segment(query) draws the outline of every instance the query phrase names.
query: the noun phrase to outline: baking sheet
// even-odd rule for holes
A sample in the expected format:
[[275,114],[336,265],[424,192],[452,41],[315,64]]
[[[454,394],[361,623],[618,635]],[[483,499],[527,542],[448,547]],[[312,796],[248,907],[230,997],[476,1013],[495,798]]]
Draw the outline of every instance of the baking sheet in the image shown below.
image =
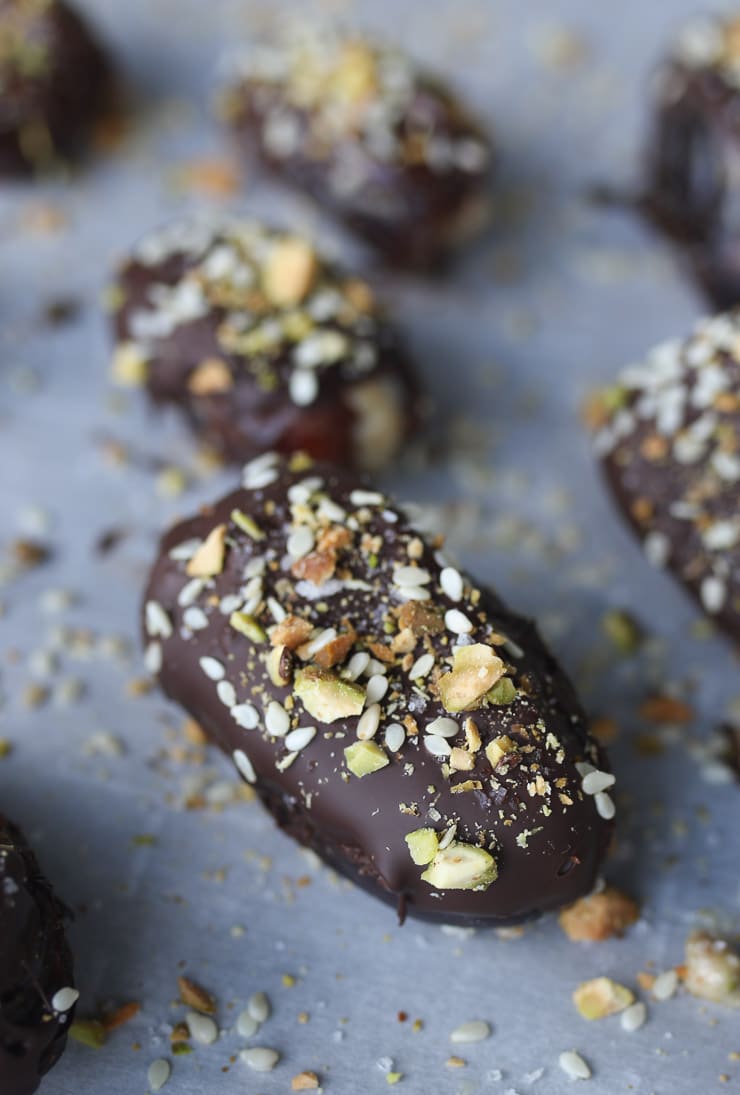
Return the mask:
[[[177,416],[149,412],[140,397],[113,395],[107,378],[108,342],[98,297],[113,262],[141,232],[183,210],[214,202],[313,228],[318,219],[306,203],[249,176],[239,197],[203,192],[231,150],[209,113],[220,50],[272,18],[326,11],[326,7],[210,0],[89,0],[85,3],[135,93],[133,128],[119,149],[98,159],[70,185],[4,186],[0,192],[0,505],[3,544],[28,536],[49,542],[51,561],[0,588],[0,734],[14,745],[0,765],[1,804],[33,837],[46,868],[73,909],[82,1017],[136,999],[142,1011],[97,1051],[75,1043],[43,1087],[49,1095],[141,1095],[150,1061],[163,1056],[174,1062],[167,1090],[188,1095],[286,1091],[301,1070],[317,1071],[327,1093],[385,1091],[387,1070],[401,1072],[405,1092],[566,1092],[573,1084],[558,1068],[558,1053],[576,1047],[593,1067],[587,1091],[683,1094],[729,1089],[740,1080],[738,1016],[685,996],[649,1005],[646,1027],[628,1036],[614,1019],[588,1024],[573,1010],[569,995],[579,982],[604,973],[634,987],[636,972],[678,964],[688,929],[706,923],[740,931],[739,791],[711,761],[712,734],[740,692],[732,651],[698,627],[695,610],[669,578],[650,569],[601,490],[577,411],[584,394],[657,340],[686,330],[704,308],[666,250],[626,209],[603,209],[589,198],[594,184],[634,188],[650,69],[674,26],[695,9],[692,0],[610,7],[577,0],[413,0],[332,6],[349,21],[384,32],[454,79],[495,133],[500,152],[498,225],[440,281],[375,274],[416,352],[437,408],[430,448],[383,478],[385,487],[429,505],[428,518],[447,528],[460,559],[521,609],[538,616],[594,716],[613,717],[621,731],[611,751],[618,775],[619,841],[606,875],[641,898],[643,917],[626,939],[588,947],[569,944],[552,918],[528,927],[520,939],[395,923],[392,912],[333,876],[280,834],[257,804],[237,801],[229,763],[214,753],[202,765],[182,760],[181,714],[156,693],[131,696],[143,671],[136,646],[136,604],[159,529],[228,487],[235,473],[204,471]],[[215,1045],[172,1058],[168,1032],[185,1010],[173,1004],[183,970],[217,994],[222,1035]],[[250,1044],[274,1047],[282,1056],[276,1071],[258,1076],[233,1057],[244,1044],[232,1029],[245,1000],[257,989],[269,993],[274,1015]],[[688,699],[697,715],[692,725],[655,731],[636,714],[646,694],[667,690]],[[620,659],[602,633],[605,611],[633,612],[651,636],[635,657]],[[491,1022],[492,1037],[474,1046],[451,1047],[450,1030],[473,1017]],[[53,328],[41,318],[46,304],[79,300],[80,316]],[[350,260],[365,259],[353,244],[325,225],[319,238]],[[205,793],[208,809],[184,809],[185,800]],[[445,1065],[455,1051],[466,1066]]]

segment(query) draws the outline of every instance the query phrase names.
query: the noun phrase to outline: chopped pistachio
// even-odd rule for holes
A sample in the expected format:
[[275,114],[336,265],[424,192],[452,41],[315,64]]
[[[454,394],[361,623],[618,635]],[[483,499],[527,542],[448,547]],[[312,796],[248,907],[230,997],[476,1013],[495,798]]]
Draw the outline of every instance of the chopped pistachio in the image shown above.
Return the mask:
[[490,853],[479,847],[461,842],[454,841],[438,851],[427,869],[421,876],[425,882],[437,889],[445,889],[480,890],[485,889],[496,880],[498,872],[496,861]]
[[441,678],[438,685],[441,700],[447,711],[454,712],[474,709],[479,707],[484,697],[501,677],[504,672],[504,664],[491,647],[480,642],[455,649],[452,671]]
[[504,755],[515,750],[517,745],[506,735],[501,735],[493,740],[486,746],[485,751],[486,756],[493,768],[497,768],[496,767]]
[[344,749],[345,762],[350,772],[358,778],[362,778],[383,768],[389,764],[389,759],[382,747],[372,740],[358,741]]
[[486,698],[489,703],[496,705],[507,705],[514,701],[517,694],[517,689],[512,680],[508,677],[502,677],[487,693]]
[[686,965],[685,986],[692,995],[734,1008],[740,1008],[740,956],[724,940],[715,938],[703,932],[696,932],[690,935],[686,944]]
[[69,1029],[70,1036],[76,1041],[95,1049],[100,1049],[105,1044],[106,1038],[106,1031],[102,1024],[97,1020],[75,1020]]
[[291,655],[288,646],[281,644],[272,648],[266,659],[266,667],[271,681],[277,687],[286,687],[290,682],[290,674],[289,672]]
[[357,683],[343,680],[330,671],[312,666],[297,671],[295,678],[295,693],[301,699],[306,710],[311,716],[324,723],[330,723],[338,719],[360,715],[363,709],[365,698],[365,689]]
[[255,541],[259,541],[265,538],[265,534],[252,517],[236,507],[231,512],[230,517],[233,523]]
[[573,992],[573,1001],[580,1015],[586,1020],[595,1020],[619,1013],[634,1003],[635,997],[631,990],[607,977],[599,977],[583,983]]
[[414,863],[420,866],[424,866],[433,860],[438,850],[439,841],[436,831],[430,828],[421,828],[406,835],[405,840],[408,846],[409,852]]
[[129,341],[117,344],[114,351],[111,368],[112,379],[116,384],[126,387],[141,387],[146,383],[148,374],[148,360],[143,348],[134,342]]
[[230,614],[229,620],[230,626],[256,643],[261,643],[266,641],[267,635],[265,631],[254,617],[246,613],[239,611],[235,611]]
[[642,630],[636,620],[626,612],[618,610],[610,610],[603,615],[602,624],[605,633],[615,647],[621,654],[628,655],[635,653],[643,641],[644,636]]

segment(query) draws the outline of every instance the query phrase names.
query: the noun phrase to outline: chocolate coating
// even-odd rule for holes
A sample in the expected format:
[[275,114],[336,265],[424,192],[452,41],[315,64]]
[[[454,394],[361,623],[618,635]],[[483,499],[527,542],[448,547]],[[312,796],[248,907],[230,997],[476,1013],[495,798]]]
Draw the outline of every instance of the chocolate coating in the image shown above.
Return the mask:
[[324,27],[291,29],[282,39],[246,50],[236,65],[234,79],[221,98],[220,113],[234,130],[245,153],[312,197],[391,261],[402,266],[433,265],[447,250],[480,231],[488,215],[487,185],[491,156],[489,141],[454,95],[399,51]]
[[686,26],[658,75],[655,114],[648,155],[647,208],[657,223],[684,248],[691,267],[715,306],[724,310],[740,302],[740,185],[736,164],[740,149],[740,21],[703,16]]
[[638,534],[652,563],[669,568],[718,625],[736,640],[740,639],[740,310],[700,322],[687,340],[668,342],[654,349],[643,363],[626,369],[614,388],[603,394],[606,418],[596,437],[597,450],[602,455],[605,475],[620,508]]
[[0,814],[0,1090],[3,1095],[33,1095],[43,1077],[59,1059],[65,1047],[73,1006],[64,1011],[55,1010],[51,1002],[60,990],[74,987],[72,959],[65,937],[64,926],[66,911],[41,873],[38,863],[21,832]]
[[110,92],[110,79],[107,59],[81,17],[62,0],[0,0],[0,174],[21,174],[48,170],[75,156],[79,151],[94,119],[104,108]]
[[[592,767],[604,770],[605,758],[590,734],[572,687],[529,622],[511,612],[491,591],[478,590],[413,529],[397,507],[344,471],[266,455],[245,468],[243,487],[165,534],[144,596],[146,663],[168,695],[182,705],[229,755],[285,830],[355,882],[412,915],[447,923],[490,925],[515,922],[572,901],[592,890],[611,832],[612,803],[607,795],[587,793],[581,783]],[[427,883],[404,838],[420,829],[433,829],[432,844],[495,859],[499,876],[476,890]],[[461,649],[482,663],[472,675],[448,668]],[[447,684],[466,687],[466,708],[453,714]],[[322,707],[310,687],[317,678],[328,685]],[[348,688],[357,702],[351,713],[343,706]]]
[[114,329],[117,346],[113,373],[125,382],[145,383],[154,401],[175,403],[183,409],[195,430],[227,459],[241,462],[269,448],[287,452],[304,450],[319,458],[374,467],[390,461],[420,417],[415,382],[399,337],[380,312],[367,285],[321,260],[307,240],[239,218],[179,222],[144,239],[119,272],[115,295]]

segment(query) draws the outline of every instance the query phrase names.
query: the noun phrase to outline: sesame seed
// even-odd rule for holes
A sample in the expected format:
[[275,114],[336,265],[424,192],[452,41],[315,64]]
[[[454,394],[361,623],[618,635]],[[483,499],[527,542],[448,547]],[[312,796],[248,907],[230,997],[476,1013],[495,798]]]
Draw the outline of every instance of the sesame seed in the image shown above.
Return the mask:
[[424,735],[424,744],[428,752],[435,756],[449,756],[451,752],[451,747],[448,741],[444,738],[433,735]]
[[289,380],[289,393],[291,401],[298,406],[308,406],[316,400],[319,392],[319,382],[315,372],[305,369],[298,369],[291,373]]
[[257,490],[270,485],[278,479],[278,473],[274,466],[279,458],[275,452],[269,452],[259,456],[245,465],[242,475],[242,482],[245,489]]
[[147,1084],[152,1093],[159,1092],[169,1079],[171,1074],[171,1067],[168,1061],[164,1059],[157,1059],[150,1064],[147,1074]]
[[218,1038],[218,1028],[216,1022],[211,1018],[207,1016],[193,1011],[186,1015],[185,1020],[191,1036],[198,1043],[204,1045],[209,1045],[214,1043]]
[[726,583],[715,576],[709,575],[702,581],[700,589],[700,595],[702,604],[706,611],[712,614],[721,611],[725,604],[727,596],[727,590]]
[[370,662],[370,656],[367,652],[361,651],[353,655],[349,662],[344,675],[349,681],[355,681],[364,673]]
[[315,541],[314,535],[311,529],[305,525],[301,525],[292,532],[287,539],[286,548],[288,553],[292,558],[297,559],[304,557],[313,549]]
[[225,706],[232,708],[236,705],[236,692],[234,686],[228,680],[220,680],[217,685],[217,693],[218,697]]
[[236,1027],[237,1033],[243,1038],[247,1039],[252,1037],[259,1030],[260,1023],[252,1017],[247,1009],[244,1009],[237,1018]]
[[202,540],[195,538],[180,543],[171,549],[168,553],[169,558],[178,561],[188,561],[196,552],[202,544]]
[[154,675],[158,674],[162,667],[162,648],[159,642],[154,641],[149,643],[146,648],[144,658],[144,662],[148,672]]
[[426,733],[444,738],[450,738],[455,736],[459,731],[459,727],[457,723],[454,719],[446,717],[438,717],[426,725]]
[[671,969],[662,973],[656,977],[652,987],[652,993],[655,999],[660,1001],[664,1001],[672,997],[678,989],[678,975],[675,969]]
[[189,630],[195,631],[204,629],[208,627],[208,618],[204,611],[199,607],[194,605],[187,608],[183,615],[183,623]]
[[568,1077],[573,1080],[586,1080],[592,1077],[591,1069],[581,1055],[574,1050],[562,1052],[558,1059],[559,1066]]
[[285,736],[290,728],[290,718],[284,707],[277,701],[273,700],[268,705],[265,712],[265,727],[268,733],[274,736],[281,737]]
[[468,634],[472,631],[473,627],[472,623],[466,615],[457,609],[450,609],[444,614],[445,625],[448,630],[455,634]]
[[230,712],[237,724],[246,729],[252,729],[257,727],[259,723],[259,714],[256,708],[251,704],[247,702],[232,707]]
[[258,1072],[268,1072],[273,1070],[279,1060],[279,1054],[273,1049],[261,1047],[256,1047],[247,1049],[241,1051],[239,1055],[241,1060],[251,1069]]
[[72,1008],[79,998],[79,991],[72,987],[65,987],[56,991],[51,1000],[51,1006],[54,1011],[60,1013],[68,1012]]
[[151,637],[155,637],[160,636],[166,639],[172,635],[172,623],[167,613],[159,602],[155,601],[147,601],[145,608],[145,618],[147,634]]
[[359,489],[354,489],[350,495],[350,501],[352,505],[356,507],[369,506],[378,506],[383,504],[384,500],[383,493]]
[[299,727],[287,734],[285,741],[285,748],[292,752],[299,752],[312,741],[316,734],[316,728],[312,726],[306,726],[304,727]]
[[225,669],[222,663],[213,657],[208,656],[204,656],[199,659],[199,663],[202,670],[208,678],[214,681],[218,681],[224,678],[225,674]]
[[394,584],[402,587],[407,586],[414,587],[427,584],[431,581],[431,576],[427,570],[419,567],[405,565],[394,568],[393,579]]
[[457,602],[461,600],[463,596],[464,588],[462,577],[457,569],[447,566],[442,569],[440,576],[440,585],[444,594],[452,601]]
[[309,502],[311,498],[323,485],[323,479],[317,475],[303,480],[290,486],[287,493],[288,499],[292,504],[299,504],[303,505]]
[[365,702],[367,707],[371,706],[382,699],[388,690],[389,684],[387,677],[381,674],[373,674],[368,681]]
[[386,729],[384,738],[386,746],[390,752],[398,752],[403,746],[405,739],[405,728],[399,723],[391,723]]
[[358,739],[362,741],[373,738],[378,729],[380,720],[381,710],[379,704],[374,703],[363,712],[358,721],[356,733]]
[[594,800],[597,812],[604,820],[610,820],[615,817],[616,809],[613,801],[609,795],[604,792],[599,792],[594,795]]
[[491,1033],[491,1028],[487,1022],[480,1020],[471,1020],[456,1027],[450,1034],[450,1041],[455,1044],[470,1044],[479,1042],[489,1037]]
[[247,1012],[257,1023],[265,1023],[271,1014],[271,1007],[269,999],[264,992],[258,991],[251,996],[247,1002]]
[[252,764],[244,751],[240,750],[235,750],[233,754],[233,759],[236,766],[240,773],[248,783],[253,784],[256,782],[256,774]]
[[667,537],[664,534],[657,531],[651,531],[645,538],[643,542],[643,549],[648,560],[652,565],[660,568],[666,565],[670,555],[670,544]]
[[642,1027],[646,1021],[647,1017],[647,1010],[646,1005],[642,1002],[636,1002],[623,1011],[620,1018],[620,1022],[622,1029],[626,1032],[630,1033],[634,1032]]
[[410,680],[416,680],[420,678],[426,677],[433,668],[435,659],[433,654],[427,653],[419,657],[410,668],[409,673]]
[[193,604],[204,588],[206,583],[204,579],[195,577],[189,580],[181,590],[177,598],[178,604],[182,607],[186,607]]
[[582,788],[585,794],[595,795],[614,785],[616,781],[616,777],[610,773],[594,770],[584,775],[582,781]]

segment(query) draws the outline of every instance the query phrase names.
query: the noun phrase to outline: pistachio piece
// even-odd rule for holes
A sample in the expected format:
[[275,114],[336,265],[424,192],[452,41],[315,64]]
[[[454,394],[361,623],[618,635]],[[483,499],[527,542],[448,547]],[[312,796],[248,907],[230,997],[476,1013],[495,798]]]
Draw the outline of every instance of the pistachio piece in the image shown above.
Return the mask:
[[148,375],[148,358],[146,352],[137,342],[127,341],[118,344],[114,351],[111,368],[112,378],[115,384],[125,387],[140,387],[146,383]]
[[371,774],[381,769],[389,764],[389,759],[382,747],[372,740],[356,742],[344,749],[345,762],[350,772],[358,778]]
[[606,1017],[623,1011],[636,1000],[631,990],[607,977],[602,976],[583,983],[573,992],[573,1001],[580,1015],[587,1020],[594,1020]]
[[496,861],[490,853],[479,847],[461,842],[453,841],[443,849],[439,849],[427,869],[421,876],[423,880],[436,889],[483,890],[496,880],[498,872]]
[[289,649],[286,645],[282,644],[272,648],[266,659],[266,667],[271,681],[277,687],[286,687],[290,682],[290,675],[291,655]]
[[265,631],[254,617],[246,613],[239,611],[235,611],[230,614],[229,620],[230,626],[256,643],[261,643],[265,641],[267,636]]
[[406,834],[405,839],[413,862],[419,866],[423,866],[431,862],[437,853],[439,842],[437,834],[432,828],[422,828]]
[[517,694],[517,689],[512,680],[508,677],[502,677],[487,693],[486,698],[489,703],[496,705],[507,705],[514,701]]
[[253,540],[258,541],[264,539],[265,535],[253,518],[236,507],[231,512],[230,517],[233,522],[240,530],[244,532]]
[[486,756],[494,770],[504,755],[515,750],[516,746],[512,739],[506,735],[502,735],[492,740],[486,747],[485,752]]
[[190,577],[208,578],[220,574],[223,569],[225,553],[225,538],[227,529],[225,524],[221,524],[214,527],[186,565],[186,574]]
[[715,938],[703,932],[696,932],[690,935],[686,944],[686,964],[685,987],[692,995],[730,1007],[740,1008],[740,956],[732,950],[725,940]]
[[330,723],[342,718],[360,715],[363,709],[365,697],[365,689],[357,683],[343,680],[330,671],[313,666],[298,670],[295,679],[295,693],[301,699],[306,710],[311,716],[323,723]]
[[471,710],[479,707],[484,697],[504,674],[504,664],[491,647],[481,642],[458,648],[455,652],[452,671],[441,678],[438,685],[441,700],[446,710],[452,712]]

